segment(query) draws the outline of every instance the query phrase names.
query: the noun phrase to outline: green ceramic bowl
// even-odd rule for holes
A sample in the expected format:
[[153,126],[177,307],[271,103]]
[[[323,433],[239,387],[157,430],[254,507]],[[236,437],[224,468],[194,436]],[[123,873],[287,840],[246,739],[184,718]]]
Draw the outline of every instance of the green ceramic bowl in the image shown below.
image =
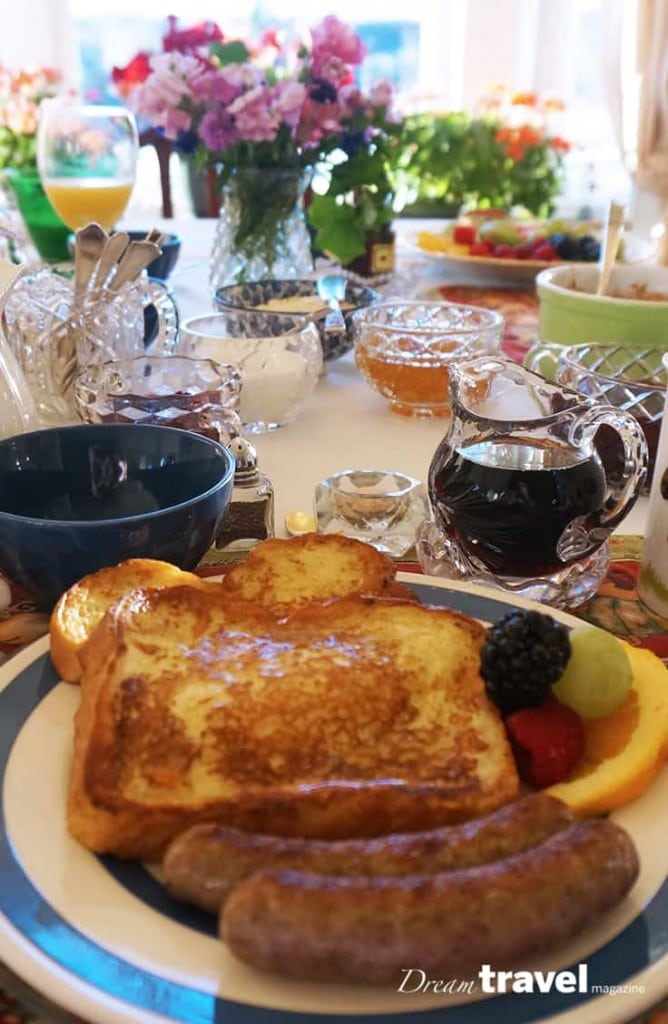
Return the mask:
[[640,264],[632,264],[613,267],[608,296],[595,296],[599,272],[597,265],[584,266],[560,265],[543,270],[535,279],[540,305],[539,336],[543,341],[569,345],[584,342],[616,342],[635,347],[661,346],[668,352],[668,267]]

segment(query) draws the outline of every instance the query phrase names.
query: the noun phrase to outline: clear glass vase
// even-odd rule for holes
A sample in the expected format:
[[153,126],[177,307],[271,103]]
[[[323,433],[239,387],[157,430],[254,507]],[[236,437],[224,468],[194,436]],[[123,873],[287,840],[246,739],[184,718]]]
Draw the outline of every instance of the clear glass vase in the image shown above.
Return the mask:
[[303,200],[310,176],[302,171],[256,168],[235,168],[222,190],[220,213],[211,257],[210,284],[213,293],[222,286],[270,278],[278,279],[302,277],[313,271],[313,259]]

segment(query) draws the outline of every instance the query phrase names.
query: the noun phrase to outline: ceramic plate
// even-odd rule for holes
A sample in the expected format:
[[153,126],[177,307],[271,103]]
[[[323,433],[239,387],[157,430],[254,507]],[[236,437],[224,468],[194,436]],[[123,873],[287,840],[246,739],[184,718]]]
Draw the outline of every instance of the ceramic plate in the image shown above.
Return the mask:
[[[495,282],[509,284],[513,286],[532,285],[539,271],[563,264],[578,266],[586,266],[591,264],[575,261],[548,261],[507,259],[490,256],[471,256],[466,253],[446,252],[430,250],[420,246],[417,237],[415,243],[422,254],[440,262],[444,269],[452,271],[471,280],[483,279],[490,283]],[[651,244],[629,236],[626,243],[626,256],[624,262],[635,263],[648,260],[654,250]],[[435,238],[439,233],[433,233]]]
[[[79,698],[78,688],[58,681],[48,655],[48,639],[37,641],[0,669],[0,770],[3,784],[0,829],[0,955],[8,967],[48,1000],[95,1024],[313,1024],[337,1024],[371,1020],[379,1024],[525,1024],[550,1017],[552,1024],[615,1024],[656,1003],[665,993],[668,964],[668,892],[665,837],[668,814],[668,771],[638,800],[614,815],[632,834],[641,856],[642,874],[628,900],[574,942],[521,967],[525,970],[555,970],[586,963],[589,991],[576,994],[531,994],[482,997],[479,992],[449,996],[339,985],[303,984],[272,977],[236,962],[214,935],[214,920],[169,900],[154,877],[141,865],[93,855],[68,837],[65,824],[65,798],[72,737],[72,720]],[[497,620],[512,603],[492,591],[401,573],[426,602],[455,608],[487,622]],[[591,986],[624,987],[625,991],[595,996]],[[569,624],[579,621],[559,615]]]

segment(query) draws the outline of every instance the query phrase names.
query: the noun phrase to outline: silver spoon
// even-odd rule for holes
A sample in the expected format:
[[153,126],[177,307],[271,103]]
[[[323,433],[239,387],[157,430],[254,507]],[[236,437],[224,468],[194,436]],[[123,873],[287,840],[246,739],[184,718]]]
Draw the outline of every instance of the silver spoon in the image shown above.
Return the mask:
[[340,303],[345,300],[347,282],[346,278],[339,274],[330,274],[319,277],[316,281],[316,290],[318,295],[328,306],[330,311],[323,320],[323,327],[325,334],[346,331],[346,325]]
[[106,242],[98,262],[92,284],[93,290],[103,289],[111,272],[117,265],[129,243],[129,236],[127,232],[119,231],[110,236]]
[[81,302],[88,288],[90,281],[108,237],[106,231],[98,224],[93,222],[75,231],[75,245],[74,298],[77,305]]
[[124,284],[136,278],[140,272],[161,254],[161,248],[153,242],[143,241],[131,241],[124,252],[117,269],[108,287],[108,292],[117,293]]

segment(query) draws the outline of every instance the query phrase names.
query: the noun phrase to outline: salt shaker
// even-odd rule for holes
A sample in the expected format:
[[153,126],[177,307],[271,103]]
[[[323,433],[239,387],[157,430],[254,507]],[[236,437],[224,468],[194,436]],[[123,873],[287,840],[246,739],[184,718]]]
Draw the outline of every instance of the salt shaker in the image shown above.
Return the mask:
[[272,482],[258,469],[256,448],[245,438],[237,437],[228,446],[236,464],[232,497],[214,543],[215,551],[245,552],[254,546],[257,542],[274,536],[274,492]]

